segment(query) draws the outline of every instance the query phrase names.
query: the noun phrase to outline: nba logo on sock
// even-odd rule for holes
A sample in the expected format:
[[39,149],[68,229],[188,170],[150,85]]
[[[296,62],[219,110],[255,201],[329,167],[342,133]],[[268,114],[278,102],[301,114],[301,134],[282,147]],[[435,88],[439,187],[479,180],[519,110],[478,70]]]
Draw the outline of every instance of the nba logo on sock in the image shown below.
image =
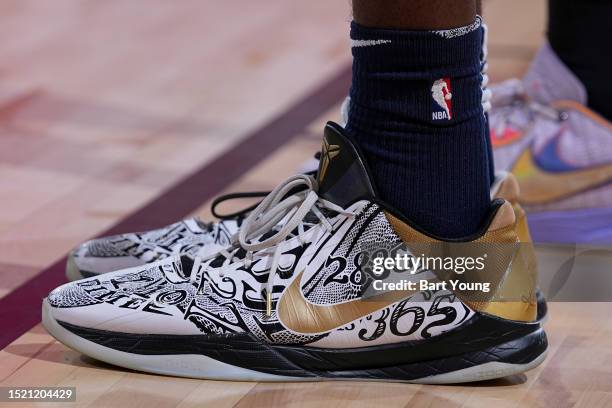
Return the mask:
[[433,100],[432,104],[433,108],[432,121],[447,121],[452,119],[452,95],[451,82],[450,78],[441,78],[443,79],[436,80],[433,85],[431,91]]

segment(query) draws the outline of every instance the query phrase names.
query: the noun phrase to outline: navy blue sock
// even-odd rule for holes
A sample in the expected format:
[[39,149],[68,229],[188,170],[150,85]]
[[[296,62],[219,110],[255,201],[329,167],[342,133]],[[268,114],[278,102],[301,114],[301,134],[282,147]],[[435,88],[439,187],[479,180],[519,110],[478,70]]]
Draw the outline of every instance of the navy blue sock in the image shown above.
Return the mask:
[[440,31],[409,31],[365,28],[353,22],[351,28],[353,63],[353,78],[347,131],[364,153],[371,169],[381,198],[430,233],[446,238],[461,238],[477,231],[490,209],[490,180],[485,116],[482,108],[481,67],[483,32],[479,18],[473,25],[454,30]]
[[489,93],[486,99],[483,95],[483,109],[486,103],[487,107],[485,110],[486,119],[485,132],[485,140],[487,148],[487,158],[491,185],[493,185],[495,181],[495,173],[494,157],[491,137],[490,132],[490,126],[488,110],[491,108],[491,96],[490,91],[486,87],[488,83],[488,29],[484,22],[482,26],[483,30],[483,43],[481,55],[481,72],[483,76],[483,92]]
[[485,140],[487,151],[487,161],[490,185],[491,187],[495,183],[496,173],[494,165],[494,156],[492,144],[490,131],[489,118],[488,114],[486,114],[485,131]]

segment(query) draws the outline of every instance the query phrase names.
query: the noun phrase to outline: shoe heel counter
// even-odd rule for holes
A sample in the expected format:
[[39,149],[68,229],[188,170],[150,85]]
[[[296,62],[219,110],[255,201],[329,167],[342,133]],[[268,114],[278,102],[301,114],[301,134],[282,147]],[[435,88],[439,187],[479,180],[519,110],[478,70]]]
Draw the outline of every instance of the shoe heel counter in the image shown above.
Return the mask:
[[501,181],[497,183],[492,194],[492,198],[504,199],[512,205],[516,220],[517,233],[521,242],[532,242],[527,223],[525,212],[519,203],[520,191],[520,186],[517,179],[512,173],[500,172],[497,176]]
[[[459,290],[452,291],[458,298],[473,310],[508,320],[527,322],[535,321],[537,316],[537,307],[535,289],[536,281],[529,265],[529,257],[525,253],[517,232],[515,211],[511,203],[507,201],[499,207],[495,216],[490,222],[487,232],[479,238],[473,241],[444,245],[434,245],[427,249],[422,244],[433,244],[442,242],[423,235],[389,213],[385,215],[395,231],[412,253],[422,253],[428,256],[441,253],[445,256],[478,257],[482,255],[482,251],[489,251],[486,272],[489,276],[483,277],[482,273],[474,273],[466,272],[460,275],[463,283],[475,283],[490,282],[494,289],[489,293],[480,295]],[[452,273],[434,270],[439,280],[446,281],[457,276]]]
[[537,317],[537,307],[536,288],[538,279],[537,262],[525,212],[519,203],[520,191],[520,186],[515,176],[511,173],[504,173],[499,175],[500,182],[493,194],[493,198],[502,198],[511,204],[515,217],[515,232],[519,241],[518,250],[512,263],[512,267],[503,285],[499,289],[499,296],[516,297],[519,292],[521,296],[521,301],[512,302],[508,301],[491,302],[485,312],[506,319],[522,321],[534,321]]
[[513,257],[511,265],[503,282],[499,287],[492,301],[482,311],[493,316],[516,321],[533,322],[537,320],[537,306],[536,289],[538,278],[537,264],[535,253],[528,226],[526,215],[520,204],[515,202],[512,206],[515,216],[515,233],[518,240],[518,245]]

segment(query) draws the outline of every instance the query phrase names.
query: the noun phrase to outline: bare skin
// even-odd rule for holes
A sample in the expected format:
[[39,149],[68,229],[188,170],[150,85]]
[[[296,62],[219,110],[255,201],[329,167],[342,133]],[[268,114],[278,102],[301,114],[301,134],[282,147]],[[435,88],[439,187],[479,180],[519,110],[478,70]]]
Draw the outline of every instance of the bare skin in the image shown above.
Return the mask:
[[359,24],[367,27],[414,30],[449,29],[465,26],[471,24],[481,10],[480,0],[353,0],[353,18]]

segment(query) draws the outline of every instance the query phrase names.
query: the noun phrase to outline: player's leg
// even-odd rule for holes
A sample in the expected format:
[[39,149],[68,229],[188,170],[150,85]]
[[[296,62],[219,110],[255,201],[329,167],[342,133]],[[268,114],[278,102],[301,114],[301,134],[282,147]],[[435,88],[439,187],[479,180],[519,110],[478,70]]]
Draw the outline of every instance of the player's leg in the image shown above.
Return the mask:
[[444,29],[465,26],[473,22],[477,12],[475,0],[381,0],[377,1],[365,0],[353,0],[353,16],[355,21],[364,26],[390,29],[411,30],[427,30]]
[[486,139],[486,121],[482,106],[481,69],[483,30],[477,14],[476,0],[383,0],[379,1],[353,0],[354,19],[351,32],[354,61],[350,111],[347,130],[363,151],[372,170],[382,198],[397,208],[406,216],[425,229],[441,236],[451,238],[467,236],[477,231],[490,209],[490,177]]

